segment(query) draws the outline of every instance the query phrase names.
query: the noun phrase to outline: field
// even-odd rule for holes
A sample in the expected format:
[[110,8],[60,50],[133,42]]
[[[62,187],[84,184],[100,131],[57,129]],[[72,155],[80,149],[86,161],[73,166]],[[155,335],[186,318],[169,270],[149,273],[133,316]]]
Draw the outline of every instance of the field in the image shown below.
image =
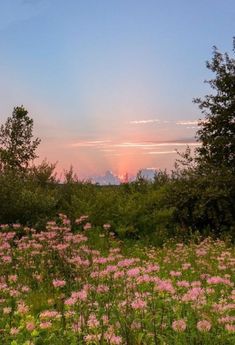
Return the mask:
[[61,215],[57,222],[51,221],[42,232],[15,224],[11,227],[1,224],[0,244],[0,345],[28,345],[123,344],[129,345],[152,344],[173,345],[205,344],[230,345],[235,344],[235,289],[233,280],[235,271],[235,249],[221,240],[216,241],[209,238],[197,243],[170,243],[161,248],[147,247],[140,242],[124,243],[117,239],[108,224],[94,229],[85,215],[77,219],[75,230],[71,231],[70,222],[66,216]]

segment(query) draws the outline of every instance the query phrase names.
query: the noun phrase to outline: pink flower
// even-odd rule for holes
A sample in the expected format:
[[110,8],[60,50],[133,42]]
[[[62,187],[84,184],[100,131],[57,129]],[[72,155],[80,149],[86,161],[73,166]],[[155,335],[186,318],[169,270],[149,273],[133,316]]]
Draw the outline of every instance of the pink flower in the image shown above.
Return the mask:
[[137,299],[131,303],[132,308],[135,309],[145,309],[147,305],[148,304],[144,301],[140,299]]
[[11,335],[15,335],[19,333],[19,329],[15,327],[13,327],[12,329],[11,327],[10,333]]
[[231,281],[228,279],[217,276],[213,276],[215,277],[211,277],[207,279],[207,283],[210,284],[220,284],[231,285]]
[[187,326],[186,327],[186,323],[182,318],[181,320],[177,320],[172,323],[172,327],[174,331],[178,332],[182,332],[185,331]]
[[178,281],[176,284],[177,286],[182,287],[186,287],[186,288],[190,286],[189,282],[185,281]]
[[89,334],[85,336],[84,335],[84,339],[86,343],[87,344],[93,344],[98,342],[101,338],[101,334]]
[[235,325],[227,324],[226,323],[225,328],[228,332],[234,333],[235,331]]
[[22,314],[26,314],[27,313],[29,309],[27,305],[23,302],[22,302],[18,304],[18,308],[17,308],[19,313]]
[[202,321],[198,321],[197,324],[197,329],[201,332],[206,332],[210,330],[211,328],[211,323],[209,321],[205,320],[200,320]]
[[35,325],[34,322],[30,321],[31,322],[27,322],[26,325],[26,329],[31,332],[32,331],[35,329]]
[[52,283],[55,288],[60,287],[62,287],[66,285],[66,282],[63,280],[54,279]]
[[3,314],[10,314],[12,310],[12,308],[10,307],[4,307],[3,310]]
[[80,322],[76,322],[72,324],[72,329],[75,333],[79,332],[77,333],[81,332],[81,323]]
[[159,280],[157,283],[156,290],[160,291],[161,292],[167,292],[173,294],[175,293],[175,290],[173,286],[171,281],[163,280]]
[[9,281],[12,282],[16,282],[18,277],[16,276],[18,275],[9,275]]
[[97,319],[95,314],[90,314],[92,315],[89,315],[88,321],[87,323],[90,329],[91,328],[95,328],[99,326],[99,321]]
[[140,274],[140,270],[137,266],[136,268],[129,269],[127,272],[127,275],[130,277],[135,277],[139,275]]
[[109,287],[105,285],[101,284],[97,286],[96,291],[99,293],[105,293],[109,291]]
[[177,271],[170,271],[170,275],[173,277],[178,277],[182,275],[182,273]]
[[65,305],[71,306],[75,304],[76,304],[77,300],[78,299],[74,298],[71,297],[65,300]]
[[57,319],[61,317],[61,315],[58,311],[52,310],[45,310],[45,311],[40,313],[40,319],[50,319],[55,318]]
[[104,335],[105,339],[109,342],[110,345],[118,345],[122,344],[122,338],[119,336],[117,336],[111,333],[107,332]]
[[2,261],[6,263],[11,263],[12,261],[12,260],[11,256],[4,255],[3,257],[2,255]]
[[39,325],[41,329],[47,329],[52,327],[52,323],[49,321],[44,321],[46,322],[41,322]]
[[184,302],[196,301],[204,296],[204,291],[203,289],[198,287],[195,287],[190,289],[183,295],[182,300]]
[[88,230],[91,229],[92,225],[91,227],[91,223],[86,223],[83,227],[84,230]]
[[81,300],[82,301],[88,300],[87,299],[88,294],[87,292],[84,288],[83,290],[76,292],[72,292],[71,297],[77,299]]

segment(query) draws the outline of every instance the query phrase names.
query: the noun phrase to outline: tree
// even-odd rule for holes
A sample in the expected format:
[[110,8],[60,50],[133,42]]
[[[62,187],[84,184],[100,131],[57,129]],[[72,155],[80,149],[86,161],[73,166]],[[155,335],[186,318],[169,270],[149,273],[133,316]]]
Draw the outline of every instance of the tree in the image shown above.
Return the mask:
[[11,117],[8,117],[6,123],[0,127],[0,166],[2,171],[8,170],[12,170],[18,172],[25,172],[29,166],[30,162],[37,157],[35,152],[40,142],[40,138],[33,139],[33,119],[28,116],[28,111],[22,106],[18,107],[15,107]]
[[[199,124],[201,127],[197,132],[197,139],[202,145],[196,149],[196,162],[202,167],[220,168],[222,166],[235,173],[235,59],[231,57],[226,53],[224,54],[220,53],[216,47],[214,47],[212,60],[207,62],[206,67],[215,74],[215,78],[208,81],[205,81],[211,86],[213,93],[205,96],[204,99],[198,98],[194,99],[194,102],[197,103],[205,116],[205,120],[200,120]],[[235,53],[235,37],[233,43],[233,53]]]

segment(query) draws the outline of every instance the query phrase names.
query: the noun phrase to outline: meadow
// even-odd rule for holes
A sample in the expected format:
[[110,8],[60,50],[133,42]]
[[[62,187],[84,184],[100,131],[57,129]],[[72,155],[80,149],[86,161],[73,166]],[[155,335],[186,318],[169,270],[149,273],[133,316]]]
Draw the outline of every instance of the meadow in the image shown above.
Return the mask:
[[190,344],[201,345],[212,344],[231,345],[235,343],[235,289],[234,284],[235,262],[235,248],[224,241],[205,238],[201,241],[190,241],[186,244],[181,242],[170,241],[161,247],[145,246],[143,241],[120,241],[111,225],[93,226],[86,215],[77,218],[72,230],[69,218],[61,213],[56,220],[48,222],[45,228],[40,231],[19,224],[1,225],[0,242],[0,344],[8,345],[41,345],[116,344],[135,345],[142,344],[183,345]]

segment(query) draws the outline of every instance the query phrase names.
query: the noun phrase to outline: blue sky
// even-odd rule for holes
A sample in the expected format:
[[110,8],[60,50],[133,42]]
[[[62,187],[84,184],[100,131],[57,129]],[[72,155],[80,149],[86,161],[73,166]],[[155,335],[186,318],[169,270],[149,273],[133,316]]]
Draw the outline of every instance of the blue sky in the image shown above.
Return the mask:
[[0,0],[0,98],[0,119],[2,123],[11,113],[14,106],[23,104],[29,111],[35,120],[35,133],[43,139],[39,152],[41,160],[46,157],[51,161],[58,161],[58,169],[68,168],[71,163],[82,177],[101,173],[108,168],[120,175],[128,171],[132,173],[143,167],[170,168],[175,160],[174,148],[183,149],[182,141],[192,143],[195,132],[195,122],[201,115],[191,98],[207,94],[208,88],[202,81],[211,76],[206,69],[204,62],[212,56],[212,45],[217,45],[220,50],[231,53],[232,38],[235,34],[235,2],[231,0],[176,1],[172,0],[95,0]]

